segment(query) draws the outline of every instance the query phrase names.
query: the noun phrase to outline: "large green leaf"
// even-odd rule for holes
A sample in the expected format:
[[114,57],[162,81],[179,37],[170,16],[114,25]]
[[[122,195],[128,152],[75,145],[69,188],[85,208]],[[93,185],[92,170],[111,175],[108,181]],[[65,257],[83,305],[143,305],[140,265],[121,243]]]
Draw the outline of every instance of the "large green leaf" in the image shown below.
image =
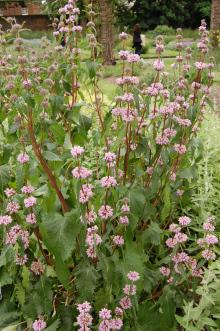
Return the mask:
[[74,210],[65,214],[65,216],[58,214],[51,215],[48,219],[44,220],[40,228],[45,244],[51,253],[55,255],[55,257],[60,258],[64,261],[68,259],[71,255],[76,245],[76,239],[81,230],[82,226],[79,219],[79,212],[76,210]]

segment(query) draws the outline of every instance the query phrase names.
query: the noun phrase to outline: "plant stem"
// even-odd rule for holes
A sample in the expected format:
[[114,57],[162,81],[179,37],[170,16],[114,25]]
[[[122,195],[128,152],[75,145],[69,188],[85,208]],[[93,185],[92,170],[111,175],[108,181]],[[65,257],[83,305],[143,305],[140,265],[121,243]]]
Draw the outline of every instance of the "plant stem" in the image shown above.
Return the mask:
[[63,213],[65,213],[69,211],[69,207],[65,199],[64,198],[62,193],[56,181],[56,179],[44,158],[42,154],[41,149],[39,145],[36,140],[33,127],[33,122],[32,111],[29,112],[28,121],[28,127],[27,125],[29,135],[33,149],[34,153],[42,167],[48,178],[51,185],[54,189],[60,201],[62,208]]

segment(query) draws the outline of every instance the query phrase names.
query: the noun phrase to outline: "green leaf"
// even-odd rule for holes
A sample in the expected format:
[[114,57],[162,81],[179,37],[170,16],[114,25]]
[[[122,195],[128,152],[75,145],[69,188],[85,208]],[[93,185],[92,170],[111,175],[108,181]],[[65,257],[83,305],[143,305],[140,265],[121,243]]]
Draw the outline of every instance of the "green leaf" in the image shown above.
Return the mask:
[[10,179],[10,175],[11,167],[8,165],[5,164],[0,166],[0,183],[1,187],[4,186],[6,186]]
[[56,331],[60,325],[60,321],[58,318],[57,320],[50,325],[50,326],[45,329],[45,331]]
[[50,126],[50,130],[51,130],[54,136],[57,143],[61,145],[64,143],[65,135],[65,131],[63,127],[59,124],[57,123],[55,123]]
[[59,281],[63,284],[65,288],[68,288],[70,279],[70,273],[68,267],[68,263],[63,262],[60,256],[55,256],[55,268]]
[[171,205],[170,194],[171,196],[170,188],[170,184],[167,184],[164,190],[164,196],[163,194],[164,198],[164,204],[163,208],[161,212],[161,220],[163,221],[169,216],[171,209]]
[[58,113],[58,112],[63,110],[64,108],[64,98],[63,96],[55,95],[50,97],[50,101],[52,110],[54,113]]
[[16,331],[17,329],[17,324],[15,325],[8,326],[2,329],[2,331]]
[[76,210],[67,213],[63,216],[59,214],[55,214],[47,218],[47,220],[44,220],[40,227],[41,232],[43,236],[44,242],[47,247],[51,253],[55,255],[56,257],[60,257],[63,261],[67,260],[71,255],[76,246],[76,237],[80,232],[82,226],[79,219],[79,212]]
[[143,215],[146,202],[146,194],[144,190],[140,188],[141,189],[135,189],[130,192],[131,209],[131,213],[138,217],[142,217]]
[[21,284],[17,284],[15,287],[15,289],[16,297],[20,305],[23,306],[25,302],[25,291],[22,285]]
[[191,179],[195,177],[195,169],[191,168],[186,168],[181,171],[179,173],[180,178],[182,178]]
[[0,318],[0,326],[1,328],[5,327],[14,322],[19,318],[20,314],[19,312],[13,311],[11,312],[1,313]]
[[159,245],[160,243],[160,236],[162,232],[157,222],[151,222],[150,226],[146,229],[143,235],[143,239],[145,243],[150,243],[154,245]]
[[25,266],[23,266],[22,271],[22,284],[24,288],[28,288],[30,284],[30,273],[29,269]]
[[58,155],[50,151],[45,151],[44,154],[44,158],[49,161],[62,161]]
[[83,261],[77,266],[76,277],[76,287],[78,291],[78,295],[80,300],[94,300],[93,296],[96,286],[98,278],[98,274],[95,268],[91,265],[87,263],[85,262],[87,261]]
[[16,171],[16,187],[18,191],[19,191],[24,184],[25,180],[25,168],[24,166],[19,164],[18,166],[17,164]]

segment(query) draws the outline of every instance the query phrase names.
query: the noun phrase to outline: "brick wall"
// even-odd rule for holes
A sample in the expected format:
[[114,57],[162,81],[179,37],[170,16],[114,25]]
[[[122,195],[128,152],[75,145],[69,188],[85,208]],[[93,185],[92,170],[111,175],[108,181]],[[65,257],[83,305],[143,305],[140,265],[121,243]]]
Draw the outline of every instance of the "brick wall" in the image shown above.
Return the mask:
[[[19,24],[21,24],[25,21],[26,22],[24,26],[24,28],[26,28],[30,29],[34,31],[42,30],[46,30],[51,29],[50,23],[51,25],[51,23],[47,15],[33,15],[31,16],[16,16],[16,19]],[[3,26],[3,29],[7,30],[9,26],[0,16],[0,24],[4,25]]]
[[[18,5],[12,4],[8,4],[6,8],[3,9],[3,16],[7,17],[8,16],[18,16],[23,14],[21,12],[22,8],[22,7]],[[30,2],[27,6],[28,11],[28,15],[40,15],[42,13],[42,9],[40,5],[36,4],[31,4]]]

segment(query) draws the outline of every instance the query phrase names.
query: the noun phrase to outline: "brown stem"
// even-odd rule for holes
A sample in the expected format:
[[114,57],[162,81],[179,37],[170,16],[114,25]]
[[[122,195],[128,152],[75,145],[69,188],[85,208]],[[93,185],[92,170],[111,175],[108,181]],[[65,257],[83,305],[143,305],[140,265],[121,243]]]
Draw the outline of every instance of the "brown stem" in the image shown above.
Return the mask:
[[65,199],[64,198],[62,193],[57,184],[56,179],[48,165],[43,156],[40,147],[37,142],[35,136],[33,128],[33,124],[32,111],[29,112],[28,121],[28,125],[27,127],[33,149],[36,156],[38,160],[45,172],[48,178],[51,185],[54,189],[60,201],[62,207],[63,213],[65,213],[69,211],[69,207]]
[[50,258],[46,253],[43,248],[41,242],[41,236],[39,230],[39,228],[36,228],[34,231],[35,234],[38,242],[39,248],[47,264],[47,265],[52,266],[53,266],[53,263]]

